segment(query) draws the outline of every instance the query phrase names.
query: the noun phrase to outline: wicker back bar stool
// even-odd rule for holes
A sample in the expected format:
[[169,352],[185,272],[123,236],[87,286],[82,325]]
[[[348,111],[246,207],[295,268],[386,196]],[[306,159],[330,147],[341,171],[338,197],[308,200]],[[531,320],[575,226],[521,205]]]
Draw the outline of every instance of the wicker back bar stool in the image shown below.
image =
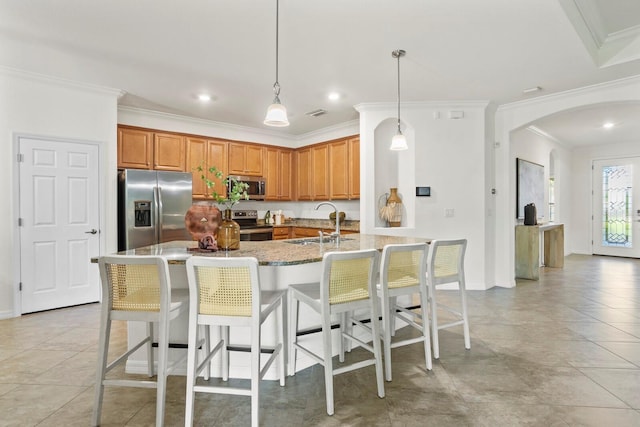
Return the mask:
[[[168,358],[170,321],[188,310],[188,291],[185,289],[171,290],[167,260],[159,256],[136,256],[115,255],[99,257],[99,267],[102,286],[102,303],[94,406],[91,425],[96,426],[100,424],[103,399],[105,386],[117,386],[151,388],[156,388],[156,426],[163,426],[164,416],[167,377],[184,358],[169,364]],[[147,334],[143,339],[113,361],[108,363],[109,342],[112,320],[139,321],[147,323]],[[154,356],[153,351],[154,323],[158,324],[157,333],[158,347],[157,380],[108,379],[106,374],[119,364],[126,361],[128,357],[142,347],[146,345],[148,377],[154,377]]]
[[[382,309],[383,326],[382,330],[385,370],[385,380],[392,381],[391,349],[419,342],[423,343],[425,355],[425,364],[427,371],[432,369],[431,341],[429,332],[428,301],[428,291],[426,281],[426,260],[428,248],[426,243],[420,244],[397,244],[387,245],[383,248],[380,271],[380,282],[377,287],[377,294],[381,301]],[[395,323],[396,317],[421,332],[420,337],[392,341],[392,337],[395,333]],[[397,304],[397,298],[401,296],[410,296],[418,294],[420,301],[420,313],[417,313]]]
[[[284,296],[286,291],[265,291],[261,290],[258,272],[258,262],[256,258],[245,257],[231,258],[194,257],[187,259],[186,265],[190,296],[185,426],[193,425],[196,393],[214,393],[251,396],[251,425],[255,427],[259,425],[259,382],[277,358],[280,386],[285,386],[284,335]],[[201,372],[205,371],[205,379],[208,379],[208,370],[213,357],[217,354],[221,354],[222,366],[222,380],[227,381],[229,374],[229,340],[231,326],[249,328],[251,350],[251,379],[249,388],[219,386],[202,383],[197,385],[197,379]],[[274,312],[276,316],[276,346],[271,349],[264,349],[261,342],[263,324]],[[220,338],[212,349],[209,340],[211,326],[217,326]],[[204,359],[199,362],[197,356],[197,349],[200,345],[204,346]],[[265,362],[261,362],[261,353],[263,349],[271,354]],[[199,336],[204,331],[204,337]]]
[[[471,348],[466,295],[466,287],[464,269],[464,260],[467,244],[467,239],[457,240],[435,240],[431,242],[427,265],[427,278],[429,290],[433,347],[433,354],[435,359],[439,359],[439,330],[459,325],[463,325],[464,346],[467,350]],[[458,282],[459,307],[453,307],[437,302],[436,289],[440,285]],[[444,310],[453,316],[455,320],[445,323],[438,322],[438,309]]]
[[[288,293],[289,321],[288,345],[289,349],[289,373],[295,374],[296,351],[300,350],[324,367],[326,401],[327,415],[333,415],[334,409],[333,376],[375,364],[377,393],[380,398],[385,397],[381,349],[380,348],[379,312],[375,291],[375,282],[379,261],[379,254],[376,249],[341,252],[331,252],[324,254],[322,262],[322,275],[320,283],[290,284]],[[298,327],[299,303],[303,303],[319,314],[322,328],[322,354],[317,354],[298,341]],[[372,358],[334,368],[331,329],[332,317],[340,321],[339,342],[338,347],[339,361],[344,363],[344,353],[345,341],[354,342],[373,354]],[[353,334],[352,323],[371,334],[371,345]],[[352,317],[355,310],[366,310],[366,316],[371,319],[370,327]],[[349,325],[345,324],[348,318]]]

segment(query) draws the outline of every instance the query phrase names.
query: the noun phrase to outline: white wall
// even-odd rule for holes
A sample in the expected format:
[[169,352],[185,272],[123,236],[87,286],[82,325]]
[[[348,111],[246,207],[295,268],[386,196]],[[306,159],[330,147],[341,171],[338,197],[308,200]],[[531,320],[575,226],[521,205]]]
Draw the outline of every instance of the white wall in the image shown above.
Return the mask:
[[0,158],[0,180],[5,183],[0,189],[0,198],[4,201],[0,207],[0,216],[3,220],[0,225],[0,318],[20,315],[18,284],[20,280],[18,251],[19,247],[17,222],[18,212],[17,197],[18,193],[16,140],[19,135],[44,136],[59,139],[93,142],[100,143],[101,194],[103,202],[101,213],[101,253],[117,251],[116,230],[116,192],[117,102],[119,91],[50,78],[6,68],[0,68],[0,142],[3,154]]
[[[511,155],[511,135],[513,131],[524,127],[540,118],[563,111],[599,103],[627,101],[640,101],[640,75],[589,87],[541,97],[526,101],[503,105],[498,108],[495,119],[495,140],[497,147],[494,151],[495,157],[495,186],[496,190],[495,243],[495,280],[497,285],[507,287],[515,287],[514,239],[515,219],[515,193],[511,192],[514,170],[512,166],[514,156]],[[587,232],[583,225],[579,221],[571,225],[573,235]],[[577,182],[575,177],[572,181],[572,190],[576,190],[583,186],[588,186],[590,181]],[[573,173],[581,173],[573,162]],[[569,236],[570,242],[578,238]],[[578,210],[575,205],[573,211]],[[575,247],[571,242],[570,247]],[[570,216],[572,222],[574,217]]]
[[593,146],[575,149],[572,158],[572,178],[573,196],[571,200],[573,208],[570,221],[575,225],[576,232],[569,243],[573,253],[592,254],[592,222],[591,218],[592,206],[592,168],[593,160],[620,158],[640,156],[640,134],[637,142],[624,143],[602,146]]
[[[488,103],[471,101],[454,103],[402,103],[402,129],[408,141],[409,150],[400,152],[389,152],[390,140],[396,129],[394,119],[397,113],[397,104],[361,104],[355,107],[360,113],[361,173],[360,227],[362,232],[391,235],[418,236],[440,239],[467,238],[469,243],[465,266],[467,277],[467,286],[471,289],[485,289],[493,285],[486,280],[488,274],[485,268],[485,237],[486,193],[490,191],[486,178],[485,110]],[[400,228],[380,227],[377,218],[378,199],[393,186],[397,186],[402,197],[406,215]],[[431,186],[431,197],[415,197],[415,186]],[[465,116],[461,119],[448,119],[449,111],[461,111]],[[454,209],[454,217],[445,217],[445,209]]]
[[511,133],[511,166],[513,179],[510,190],[513,216],[515,219],[516,205],[516,157],[544,166],[545,194],[543,206],[537,206],[538,216],[545,215],[541,222],[549,222],[548,204],[549,200],[549,193],[548,182],[551,170],[550,163],[551,154],[554,158],[554,165],[556,217],[554,223],[564,223],[565,244],[564,249],[565,255],[571,253],[570,239],[574,232],[574,225],[570,218],[572,207],[572,193],[571,189],[574,184],[572,180],[571,161],[571,151],[558,143],[528,129],[524,128]]

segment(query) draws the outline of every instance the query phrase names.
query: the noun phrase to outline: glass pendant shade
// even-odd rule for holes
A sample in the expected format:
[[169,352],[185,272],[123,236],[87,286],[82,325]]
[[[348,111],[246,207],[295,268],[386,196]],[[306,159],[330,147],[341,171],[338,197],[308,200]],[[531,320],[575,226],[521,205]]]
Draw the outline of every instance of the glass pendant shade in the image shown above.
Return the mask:
[[276,99],[273,104],[269,105],[267,112],[264,122],[265,125],[277,127],[284,127],[289,126],[289,121],[288,121],[286,108]]
[[407,150],[408,148],[406,138],[403,134],[399,132],[399,133],[393,136],[390,148],[390,150],[394,151],[398,151]]

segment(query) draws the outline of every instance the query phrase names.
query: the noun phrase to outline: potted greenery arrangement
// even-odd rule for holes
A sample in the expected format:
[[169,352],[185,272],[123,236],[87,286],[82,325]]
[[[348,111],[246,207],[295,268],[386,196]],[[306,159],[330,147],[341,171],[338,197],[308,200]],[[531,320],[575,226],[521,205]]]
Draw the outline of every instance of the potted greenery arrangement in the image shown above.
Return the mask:
[[[240,228],[238,224],[231,219],[231,208],[241,200],[248,200],[248,193],[247,192],[248,184],[237,180],[229,175],[221,181],[227,190],[226,198],[222,193],[215,192],[215,182],[208,177],[212,175],[218,179],[223,179],[224,173],[214,166],[207,168],[201,165],[195,169],[201,174],[201,178],[205,183],[208,189],[212,190],[211,194],[216,203],[221,204],[223,214],[222,221],[218,229],[217,242],[218,249],[230,250],[239,249],[240,235]],[[211,175],[207,176],[207,171]]]

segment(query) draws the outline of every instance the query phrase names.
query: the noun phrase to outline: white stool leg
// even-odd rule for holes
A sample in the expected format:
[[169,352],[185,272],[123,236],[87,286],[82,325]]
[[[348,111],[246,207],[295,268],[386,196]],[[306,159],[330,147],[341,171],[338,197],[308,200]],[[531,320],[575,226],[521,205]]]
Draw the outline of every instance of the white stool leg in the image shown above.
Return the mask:
[[431,341],[430,326],[429,322],[428,311],[428,297],[427,295],[428,291],[426,287],[421,289],[419,293],[420,297],[421,305],[422,329],[424,341],[425,361],[427,370],[432,370],[432,364]]
[[222,350],[222,360],[223,380],[228,382],[229,374],[229,353],[228,349],[229,343],[229,330],[230,330],[229,326],[221,326],[220,329],[221,337],[224,342]]
[[284,340],[285,324],[285,302],[283,296],[280,301],[280,305],[279,309],[276,309],[277,338],[277,342],[281,345],[279,359],[279,366],[280,386],[285,386],[285,379],[286,373],[285,369],[286,365],[285,360],[287,352],[286,353],[287,346],[286,348]]
[[436,292],[435,287],[430,283],[428,288],[429,292],[429,296],[431,313],[432,341],[433,341],[433,355],[434,359],[439,359],[439,341],[438,328],[437,311]]
[[[198,331],[201,327],[190,322],[188,333],[188,347],[186,389],[185,416],[185,427],[189,427],[193,425],[195,393],[194,388],[196,381],[196,371],[198,364],[198,349],[196,348],[198,341]],[[203,357],[207,357],[208,351],[203,348],[201,352],[205,353]],[[207,345],[203,343],[204,348]]]
[[380,346],[381,344],[379,339],[380,335],[379,314],[377,308],[377,300],[372,296],[369,298],[370,302],[371,312],[372,334],[372,340],[374,352],[378,396],[382,399],[385,395],[383,373],[382,352]]
[[149,340],[146,345],[147,353],[147,366],[148,376],[151,377],[154,375],[154,360],[153,347],[154,331],[153,322],[147,322],[146,326],[147,334]]
[[463,325],[465,348],[470,350],[470,336],[467,305],[466,291],[466,287],[463,279],[459,284],[460,293],[461,299],[462,310],[461,311],[463,319]]
[[327,415],[333,415],[334,413],[333,375],[332,352],[331,323],[328,314],[322,317],[322,329],[323,349],[324,371]]
[[297,329],[299,309],[299,301],[294,296],[291,290],[288,293],[288,308],[289,312],[288,333],[288,341],[287,345],[288,351],[288,374],[291,376],[295,375],[296,369],[296,356],[297,352],[294,344],[297,343]]
[[393,315],[390,308],[390,298],[385,298],[383,293],[381,300],[382,305],[383,321],[382,333],[385,371],[385,377],[386,381],[392,381],[391,349],[391,339],[392,317],[395,317],[395,312]]
[[103,301],[104,307],[101,314],[101,319],[99,337],[98,358],[96,374],[94,405],[92,417],[92,426],[98,426],[100,422],[104,389],[103,381],[105,377],[107,362],[111,325],[110,311],[107,306],[107,302]]
[[156,427],[162,427],[164,424],[164,418],[166,394],[167,377],[168,357],[169,325],[167,318],[162,318],[160,322],[158,334],[158,359],[157,382],[156,415]]

